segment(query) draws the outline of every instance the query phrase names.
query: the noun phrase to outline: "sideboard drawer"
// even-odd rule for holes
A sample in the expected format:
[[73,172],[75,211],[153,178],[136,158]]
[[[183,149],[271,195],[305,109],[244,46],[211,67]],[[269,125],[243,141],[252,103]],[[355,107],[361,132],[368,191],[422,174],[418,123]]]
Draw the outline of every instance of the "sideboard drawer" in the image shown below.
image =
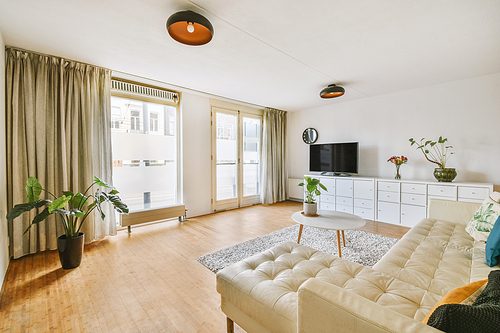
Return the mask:
[[401,225],[409,227],[412,227],[422,220],[422,219],[426,218],[426,207],[401,204]]
[[324,210],[336,211],[335,210],[335,204],[331,203],[320,202],[319,205],[319,209]]
[[378,205],[377,220],[383,222],[395,224],[399,224],[400,214],[400,205],[396,203],[382,202],[378,202]]
[[425,184],[407,183],[401,183],[401,192],[408,193],[420,194],[425,195],[426,193],[426,186]]
[[[320,182],[327,188],[327,192],[325,193],[328,193],[332,195],[335,195],[335,179],[328,178],[324,177],[320,177]],[[324,191],[322,190],[321,190],[322,192]]]
[[397,192],[380,191],[379,189],[378,194],[378,199],[379,201],[390,202],[399,203],[399,193]]
[[431,196],[436,196],[452,198],[456,198],[456,188],[455,186],[437,185],[428,185],[428,195]]
[[485,200],[490,194],[490,192],[488,188],[475,187],[463,186],[458,186],[458,196],[459,198],[463,198],[481,200]]
[[354,207],[367,208],[373,209],[373,202],[372,200],[362,199],[355,198],[354,201]]
[[391,182],[381,181],[379,182],[378,183],[378,190],[395,192],[399,192],[399,182]]
[[402,193],[401,196],[401,203],[406,204],[422,206],[426,206],[426,196],[421,194]]
[[356,207],[354,209],[354,214],[364,219],[373,220],[374,220],[374,211],[371,209]]
[[324,203],[328,203],[335,204],[335,196],[331,195],[322,194],[320,197],[320,202]]
[[339,211],[351,214],[353,214],[353,208],[352,206],[338,205],[336,207],[336,211]]
[[353,180],[351,179],[336,179],[336,186],[335,190],[337,195],[349,197],[353,197]]
[[374,195],[373,189],[374,185],[373,181],[369,180],[354,180],[354,196],[355,198],[368,199],[373,199],[373,193]]
[[336,196],[336,204],[339,205],[353,206],[353,198],[344,197]]

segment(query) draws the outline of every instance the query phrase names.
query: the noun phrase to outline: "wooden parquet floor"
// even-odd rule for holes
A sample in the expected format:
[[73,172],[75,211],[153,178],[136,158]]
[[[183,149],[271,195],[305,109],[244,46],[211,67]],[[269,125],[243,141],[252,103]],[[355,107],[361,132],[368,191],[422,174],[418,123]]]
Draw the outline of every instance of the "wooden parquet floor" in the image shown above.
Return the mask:
[[[133,228],[131,236],[123,229],[117,235],[85,246],[84,258],[80,267],[72,270],[63,270],[60,266],[57,251],[46,251],[11,261],[0,297],[0,332],[211,332],[226,332],[226,318],[219,308],[220,299],[215,287],[215,275],[196,260],[200,256],[295,224],[290,217],[293,212],[301,209],[301,203],[286,202],[273,205],[260,205],[193,218],[182,224],[174,220],[151,225]],[[363,230],[399,238],[406,232],[408,228],[369,221]],[[236,327],[235,332],[243,332],[242,328]]]

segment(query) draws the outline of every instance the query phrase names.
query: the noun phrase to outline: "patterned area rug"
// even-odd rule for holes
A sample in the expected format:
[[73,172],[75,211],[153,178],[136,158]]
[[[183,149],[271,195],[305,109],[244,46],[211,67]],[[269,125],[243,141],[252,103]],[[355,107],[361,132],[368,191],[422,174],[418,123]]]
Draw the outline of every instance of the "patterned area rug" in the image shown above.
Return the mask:
[[[227,266],[277,245],[287,242],[296,242],[298,235],[299,225],[295,225],[230,247],[199,257],[198,261],[215,273]],[[345,230],[346,243],[346,247],[342,247],[342,258],[354,262],[371,267],[380,260],[391,247],[395,245],[398,239],[388,237],[359,230]],[[304,226],[300,244],[334,255],[338,255],[337,240],[335,230],[330,230],[320,229]]]

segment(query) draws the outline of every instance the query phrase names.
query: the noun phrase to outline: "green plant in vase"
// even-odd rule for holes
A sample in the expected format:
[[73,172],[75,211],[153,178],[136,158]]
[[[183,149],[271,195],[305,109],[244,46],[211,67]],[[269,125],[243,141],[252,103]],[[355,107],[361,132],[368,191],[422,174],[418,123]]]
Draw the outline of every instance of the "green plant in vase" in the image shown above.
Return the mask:
[[438,165],[438,168],[435,168],[434,174],[435,178],[439,181],[447,182],[451,182],[455,178],[457,174],[455,168],[445,168],[449,157],[455,153],[450,149],[454,148],[450,145],[445,145],[448,139],[441,136],[437,141],[427,140],[423,138],[419,141],[417,141],[412,138],[409,139],[411,146],[416,145],[416,149],[421,150],[425,158],[430,162]]
[[320,189],[327,191],[327,188],[322,184],[321,184],[319,179],[314,178],[307,176],[304,177],[305,182],[299,183],[298,186],[305,187],[304,215],[313,216],[317,215],[317,208],[316,197],[322,194],[321,193]]
[[[106,217],[101,207],[102,203],[107,202],[111,204],[117,212],[124,214],[128,214],[129,210],[126,204],[122,202],[118,195],[118,191],[95,176],[93,182],[83,194],[79,192],[65,191],[59,197],[43,188],[35,177],[30,177],[27,182],[26,186],[27,196],[27,203],[19,204],[15,205],[7,214],[7,220],[13,220],[22,214],[31,210],[45,208],[36,215],[24,233],[25,233],[34,225],[43,221],[52,214],[58,214],[61,219],[65,234],[58,237],[58,243],[59,253],[62,265],[64,269],[78,267],[80,263],[83,250],[83,235],[80,231],[87,217],[96,209],[97,209],[102,219]],[[110,189],[110,191],[106,192],[98,188],[94,193],[88,193],[95,185]],[[49,195],[50,199],[39,199],[43,191]],[[60,245],[64,242],[64,246]],[[66,254],[63,252],[67,250]]]

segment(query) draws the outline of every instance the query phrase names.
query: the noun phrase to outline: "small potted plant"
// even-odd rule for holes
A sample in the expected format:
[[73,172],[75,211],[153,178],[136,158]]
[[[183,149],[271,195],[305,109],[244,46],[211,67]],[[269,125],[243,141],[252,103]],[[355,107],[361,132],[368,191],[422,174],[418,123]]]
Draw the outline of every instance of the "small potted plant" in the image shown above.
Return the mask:
[[[84,233],[80,232],[85,220],[93,210],[97,208],[102,219],[106,217],[101,208],[101,204],[105,201],[111,203],[116,211],[123,214],[128,214],[129,210],[126,204],[122,202],[118,195],[118,191],[95,176],[93,182],[84,193],[74,193],[70,191],[64,191],[62,196],[58,197],[52,193],[43,189],[36,177],[30,177],[27,182],[26,187],[28,203],[18,204],[11,209],[7,215],[7,220],[13,220],[25,212],[45,207],[42,211],[37,214],[24,233],[26,233],[34,224],[38,224],[44,220],[50,215],[55,213],[60,216],[64,228],[65,234],[58,237],[57,241],[60,259],[63,269],[77,268],[80,264],[83,252],[84,238]],[[93,193],[88,194],[91,188],[96,185],[111,189],[108,193],[98,189]],[[51,199],[39,199],[42,191],[50,195]],[[67,205],[68,209],[64,209]]]
[[307,216],[317,216],[317,206],[316,197],[321,195],[320,188],[327,192],[327,188],[322,184],[321,184],[319,179],[313,178],[308,176],[304,177],[305,182],[298,184],[298,186],[306,187],[305,188],[304,214]]
[[439,167],[434,169],[434,176],[438,181],[445,182],[451,182],[455,178],[457,174],[455,168],[446,168],[446,164],[450,156],[454,153],[450,150],[454,147],[445,145],[448,140],[440,136],[437,141],[427,140],[426,142],[424,137],[418,142],[412,138],[409,139],[411,146],[417,145],[416,149],[420,149],[426,158],[429,162],[437,164]]

